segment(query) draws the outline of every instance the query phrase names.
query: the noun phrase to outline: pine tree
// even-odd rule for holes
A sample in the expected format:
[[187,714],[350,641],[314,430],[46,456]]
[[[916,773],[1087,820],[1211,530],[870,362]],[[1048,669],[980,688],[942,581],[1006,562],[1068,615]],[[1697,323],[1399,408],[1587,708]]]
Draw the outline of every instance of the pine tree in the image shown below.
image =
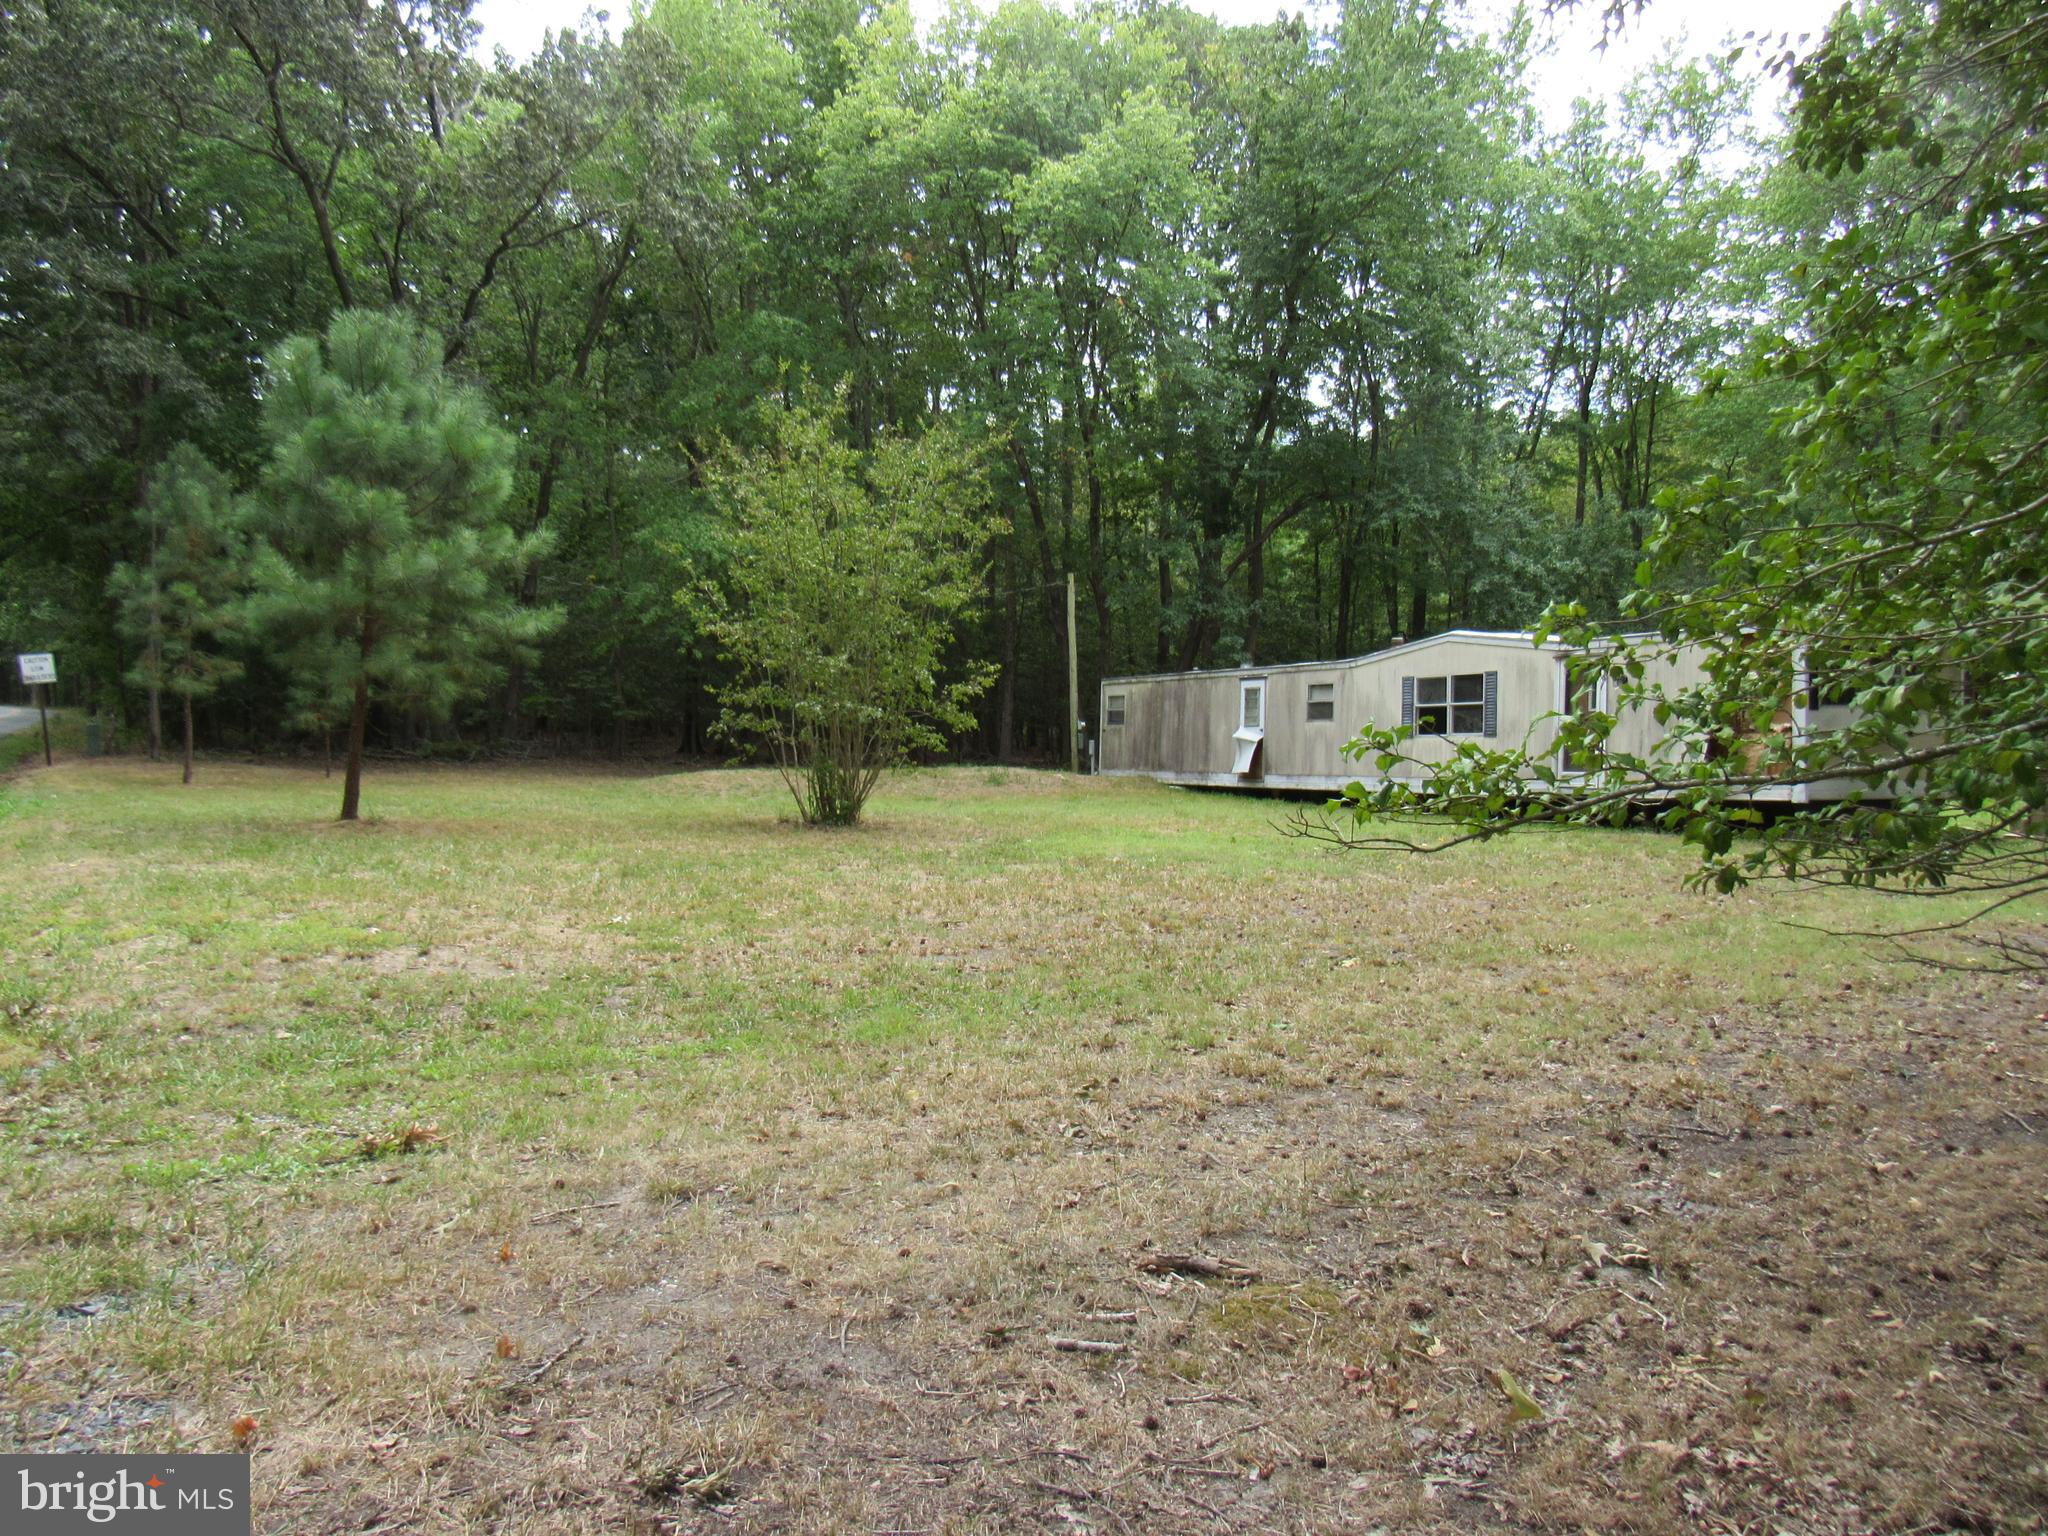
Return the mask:
[[351,716],[353,687],[347,657],[347,647],[336,642],[331,635],[304,641],[286,661],[292,680],[287,689],[285,722],[288,728],[320,739],[324,777],[332,777],[335,729],[347,727]]
[[239,631],[242,619],[240,599],[246,578],[248,545],[243,513],[224,474],[188,443],[171,453],[138,515],[151,553],[140,563],[117,566],[108,582],[124,629],[138,644],[142,657],[128,675],[131,682],[153,693],[169,692],[181,701],[183,720],[183,783],[193,781],[195,703],[242,674],[242,662],[220,648]]
[[501,675],[505,659],[526,649],[560,621],[558,611],[521,607],[514,592],[516,574],[544,551],[544,538],[519,535],[507,514],[515,443],[476,391],[450,381],[441,365],[441,345],[398,316],[357,310],[336,316],[325,339],[298,336],[276,350],[266,379],[265,426],[271,449],[261,501],[267,536],[257,564],[257,610],[293,670],[302,699],[348,699],[347,754],[341,820],[357,820],[368,714],[373,701],[440,717]]

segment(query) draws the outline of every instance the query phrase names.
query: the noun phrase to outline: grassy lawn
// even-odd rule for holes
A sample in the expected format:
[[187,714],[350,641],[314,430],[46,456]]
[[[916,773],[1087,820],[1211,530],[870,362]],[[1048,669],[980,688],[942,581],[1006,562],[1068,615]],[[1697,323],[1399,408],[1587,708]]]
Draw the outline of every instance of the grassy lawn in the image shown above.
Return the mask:
[[[339,786],[312,771],[206,765],[189,791],[171,766],[107,760],[23,773],[0,790],[0,1449],[250,1448],[261,1531],[797,1531],[2040,1530],[2048,1485],[2048,987],[1908,969],[1793,922],[1859,926],[1902,915],[1875,899],[1684,893],[1684,850],[1648,832],[1542,836],[1421,861],[1341,855],[1277,836],[1275,803],[1020,772],[947,769],[887,786],[857,832],[800,831],[769,775],[376,770],[358,829],[331,824]],[[1179,1274],[1172,1255],[1221,1259],[1256,1274]],[[1512,1423],[1503,1370],[1545,1411]]]

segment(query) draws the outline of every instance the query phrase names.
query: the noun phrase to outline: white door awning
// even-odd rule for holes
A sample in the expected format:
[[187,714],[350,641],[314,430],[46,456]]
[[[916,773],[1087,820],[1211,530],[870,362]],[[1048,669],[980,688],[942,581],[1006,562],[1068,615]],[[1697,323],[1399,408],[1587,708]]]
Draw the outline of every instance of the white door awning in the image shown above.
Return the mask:
[[1246,727],[1234,732],[1235,753],[1234,772],[1239,775],[1245,775],[1251,772],[1256,754],[1264,734],[1262,729]]

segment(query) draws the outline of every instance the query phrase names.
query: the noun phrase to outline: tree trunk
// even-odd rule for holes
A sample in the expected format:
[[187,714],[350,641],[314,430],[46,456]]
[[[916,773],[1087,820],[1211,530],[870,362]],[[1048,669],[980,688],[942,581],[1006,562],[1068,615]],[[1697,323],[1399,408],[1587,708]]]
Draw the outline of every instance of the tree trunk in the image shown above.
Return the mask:
[[524,682],[524,667],[522,659],[516,655],[508,661],[501,712],[501,732],[509,741],[518,739],[523,704]]
[[[1203,531],[1196,548],[1194,609],[1184,634],[1177,670],[1210,666],[1212,649],[1220,631],[1224,575],[1220,544],[1227,531],[1227,507],[1220,513],[1213,507],[1205,514]],[[1215,531],[1220,523],[1224,531]]]
[[193,779],[194,739],[194,709],[192,699],[188,693],[183,699],[183,738],[182,783],[189,786]]
[[[515,654],[508,667],[503,709],[503,733],[509,739],[520,740],[526,676],[523,660]],[[551,517],[553,492],[560,469],[560,448],[550,447],[539,473],[530,530],[536,532],[546,525]],[[539,599],[540,571],[537,563],[528,565],[522,573],[518,601],[523,608],[537,608]]]
[[1265,594],[1265,572],[1263,552],[1266,535],[1265,522],[1268,481],[1262,479],[1253,498],[1247,558],[1247,610],[1242,663],[1256,666],[1261,658],[1259,653],[1262,612]]
[[1336,574],[1337,606],[1334,656],[1345,657],[1355,654],[1353,643],[1354,620],[1354,595],[1356,584],[1356,557],[1348,539],[1340,542]]
[[1323,642],[1325,610],[1323,584],[1322,539],[1319,533],[1311,543],[1311,590],[1312,642],[1315,655],[1326,656],[1334,654]]
[[999,644],[1000,675],[998,683],[996,756],[999,763],[1013,762],[1015,746],[1015,706],[1019,619],[1014,560],[1005,560],[1007,586]]
[[362,766],[365,743],[368,703],[367,677],[359,674],[356,682],[350,719],[343,801],[339,819],[346,822],[358,821]]
[[[629,221],[615,244],[613,259],[600,275],[598,286],[592,294],[569,373],[569,384],[579,390],[587,378],[591,359],[606,324],[612,299],[634,254],[638,225]],[[539,473],[530,531],[539,531],[550,520],[554,487],[561,470],[566,444],[559,437],[550,441]],[[508,670],[503,712],[504,735],[516,739],[520,736],[526,677],[523,662],[515,655]],[[524,570],[519,591],[520,606],[531,609],[539,605],[540,575],[537,563]]]
[[1602,363],[1607,302],[1614,280],[1611,272],[1605,275],[1601,296],[1601,307],[1591,335],[1590,354],[1578,362],[1577,415],[1578,442],[1575,511],[1575,526],[1583,526],[1587,510],[1588,477],[1592,464],[1591,404]]
[[1581,376],[1577,396],[1577,454],[1574,526],[1584,526],[1588,503],[1588,485],[1591,455],[1590,408],[1593,386],[1593,377],[1590,371]]
[[[1403,622],[1400,606],[1401,544],[1399,520],[1390,520],[1388,524],[1388,552],[1382,592],[1383,605],[1390,636],[1403,634]],[[1416,639],[1417,635],[1410,633],[1404,639]]]
[[[611,677],[613,693],[613,760],[624,761],[627,742],[627,708],[625,652],[629,627],[624,601],[627,585],[624,571],[623,542],[619,523],[616,484],[617,454],[608,455],[604,486],[604,497],[614,581],[613,602],[614,643],[611,648]],[[608,363],[600,375],[600,397],[609,403],[609,368]]]
[[[1653,378],[1650,387],[1646,430],[1642,451],[1639,489],[1636,499],[1637,508],[1647,510],[1651,503],[1653,492],[1653,458],[1656,433],[1659,389],[1657,380]],[[1640,552],[1643,544],[1644,524],[1641,518],[1630,519],[1635,549]]]
[[1159,616],[1156,634],[1156,669],[1162,671],[1169,670],[1172,659],[1172,641],[1169,616],[1173,597],[1172,571],[1169,555],[1163,552],[1157,557],[1157,571]]
[[[148,425],[155,388],[154,374],[145,368],[133,379],[133,410],[129,449],[132,462],[146,467],[149,453]],[[146,296],[152,287],[149,270],[155,258],[148,242],[137,242],[132,256],[139,269],[138,288],[143,296],[136,301],[122,300],[121,307],[126,325],[147,339],[153,328],[153,306]],[[163,754],[163,731],[160,681],[151,681],[147,691],[150,762],[160,761]],[[139,511],[147,505],[150,479],[146,468],[134,481],[132,506]],[[161,639],[153,636],[148,643],[149,674],[154,680],[162,677]],[[152,517],[149,554],[154,557],[162,540],[161,524]]]
[[1104,520],[1105,492],[1097,466],[1094,427],[1096,406],[1091,402],[1078,411],[1084,450],[1088,512],[1088,582],[1096,623],[1093,651],[1093,678],[1096,683],[1107,673],[1111,655],[1113,614],[1108,591],[1104,545]]

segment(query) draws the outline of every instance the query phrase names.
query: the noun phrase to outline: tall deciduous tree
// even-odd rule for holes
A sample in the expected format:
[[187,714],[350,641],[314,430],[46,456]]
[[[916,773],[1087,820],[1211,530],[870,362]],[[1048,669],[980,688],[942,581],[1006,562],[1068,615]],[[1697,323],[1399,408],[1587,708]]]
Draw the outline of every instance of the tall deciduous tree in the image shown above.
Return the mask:
[[919,749],[942,750],[947,734],[972,728],[968,705],[992,681],[993,667],[969,662],[945,679],[955,628],[980,594],[987,541],[1001,526],[987,511],[988,493],[980,455],[943,427],[914,438],[884,432],[866,456],[839,439],[832,418],[845,410],[843,388],[833,408],[808,389],[789,409],[771,403],[761,449],[725,452],[712,464],[712,489],[727,501],[733,518],[726,586],[706,584],[683,594],[734,664],[735,677],[723,693],[722,732],[735,743],[767,742],[806,824],[851,825],[883,774]]
[[477,393],[452,381],[443,371],[440,343],[397,315],[349,310],[336,318],[325,338],[293,337],[275,355],[266,383],[265,424],[271,451],[260,494],[267,540],[256,564],[257,610],[289,654],[318,668],[309,696],[349,698],[347,758],[341,820],[357,819],[368,717],[373,701],[441,716],[498,676],[507,657],[539,640],[560,615],[516,602],[512,580],[540,552],[547,530],[521,536],[507,513],[514,442]]

